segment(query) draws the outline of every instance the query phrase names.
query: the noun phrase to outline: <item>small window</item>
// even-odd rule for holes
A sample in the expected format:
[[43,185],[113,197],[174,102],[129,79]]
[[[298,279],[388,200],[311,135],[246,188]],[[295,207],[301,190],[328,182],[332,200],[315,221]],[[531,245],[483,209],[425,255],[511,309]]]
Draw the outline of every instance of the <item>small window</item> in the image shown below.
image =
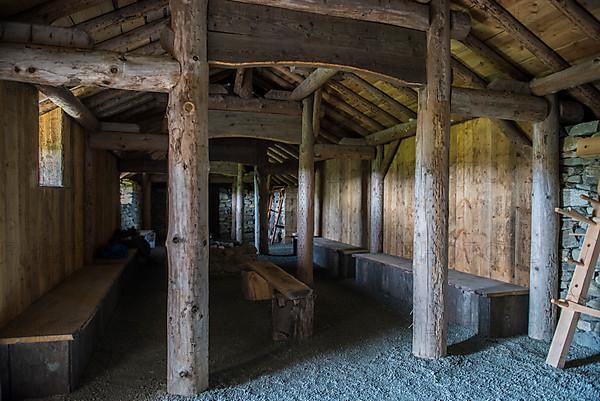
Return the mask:
[[56,108],[39,116],[39,185],[45,187],[64,187],[64,157],[63,134],[63,113],[61,109]]

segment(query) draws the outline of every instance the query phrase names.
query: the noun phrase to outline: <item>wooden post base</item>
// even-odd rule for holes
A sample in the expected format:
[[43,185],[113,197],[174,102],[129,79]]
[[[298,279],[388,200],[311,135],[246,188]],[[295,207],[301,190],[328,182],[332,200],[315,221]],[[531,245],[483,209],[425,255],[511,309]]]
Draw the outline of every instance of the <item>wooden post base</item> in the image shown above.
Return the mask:
[[312,336],[313,332],[314,296],[315,295],[311,294],[304,298],[296,300],[290,300],[275,290],[272,300],[272,309],[273,341],[292,341],[304,339]]
[[262,301],[271,299],[273,291],[266,280],[262,278],[259,274],[253,271],[241,271],[242,285],[242,291],[245,299],[249,301]]

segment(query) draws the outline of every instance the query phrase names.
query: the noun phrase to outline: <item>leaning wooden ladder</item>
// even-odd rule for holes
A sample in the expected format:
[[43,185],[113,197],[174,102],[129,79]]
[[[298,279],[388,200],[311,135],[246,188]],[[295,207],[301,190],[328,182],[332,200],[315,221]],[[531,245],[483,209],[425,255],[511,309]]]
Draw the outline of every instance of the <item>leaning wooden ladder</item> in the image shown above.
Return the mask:
[[575,265],[575,270],[565,299],[552,300],[553,303],[562,309],[558,323],[547,358],[546,363],[557,368],[563,368],[573,339],[578,321],[581,313],[600,318],[600,310],[593,309],[584,305],[587,297],[587,293],[594,275],[595,267],[600,251],[600,201],[581,195],[582,199],[588,201],[593,207],[592,217],[587,217],[573,210],[556,209],[556,212],[588,225],[583,244],[577,260],[570,259],[567,261]]

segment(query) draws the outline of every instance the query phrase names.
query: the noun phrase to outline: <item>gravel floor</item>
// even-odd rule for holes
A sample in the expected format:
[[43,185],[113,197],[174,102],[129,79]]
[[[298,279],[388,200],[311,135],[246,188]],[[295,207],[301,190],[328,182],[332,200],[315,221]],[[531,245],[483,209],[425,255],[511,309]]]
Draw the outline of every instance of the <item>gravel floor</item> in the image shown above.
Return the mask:
[[[499,340],[469,340],[471,333],[458,327],[450,327],[450,356],[435,362],[416,359],[411,354],[411,330],[409,321],[395,314],[385,306],[340,283],[323,279],[317,280],[316,334],[313,339],[296,345],[274,344],[270,341],[270,303],[249,303],[242,299],[238,277],[211,279],[210,324],[211,388],[195,400],[278,400],[536,400],[600,400],[600,357],[591,355],[586,348],[573,347],[570,358],[575,359],[564,372],[544,365],[548,345],[523,337]],[[152,400],[161,401],[183,399],[165,394],[166,357],[165,334],[166,299],[164,266],[159,262],[145,266],[136,283],[128,287],[105,335],[98,346],[80,388],[69,396],[53,398],[61,400]],[[293,266],[294,257],[273,257],[278,264]]]

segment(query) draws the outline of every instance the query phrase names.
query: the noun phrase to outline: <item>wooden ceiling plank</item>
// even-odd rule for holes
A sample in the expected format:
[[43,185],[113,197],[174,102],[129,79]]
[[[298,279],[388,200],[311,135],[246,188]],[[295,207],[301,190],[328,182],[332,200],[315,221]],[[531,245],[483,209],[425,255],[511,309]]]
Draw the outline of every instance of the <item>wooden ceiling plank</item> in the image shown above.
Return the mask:
[[[468,4],[485,13],[492,18],[525,47],[551,69],[555,72],[568,68],[570,64],[549,46],[524,25],[508,11],[494,0],[463,0]],[[600,92],[594,87],[590,85],[584,85],[569,90],[569,93],[575,98],[587,106],[600,118]]]

